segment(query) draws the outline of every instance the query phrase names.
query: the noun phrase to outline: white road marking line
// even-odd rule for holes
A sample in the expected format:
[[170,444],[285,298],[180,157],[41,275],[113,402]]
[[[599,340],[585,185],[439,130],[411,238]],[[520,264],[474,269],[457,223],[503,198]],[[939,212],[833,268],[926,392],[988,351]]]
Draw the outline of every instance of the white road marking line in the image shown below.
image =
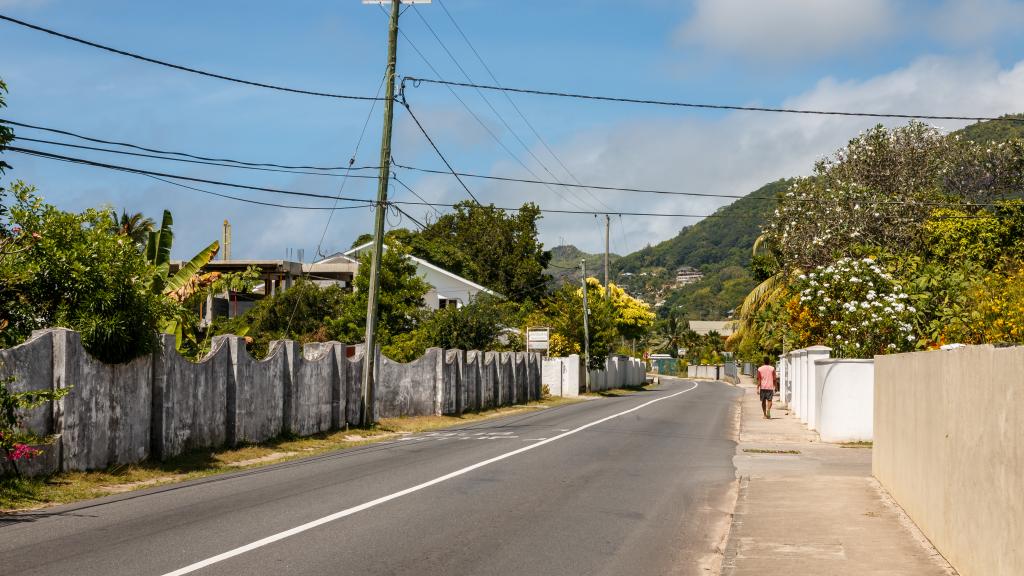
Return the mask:
[[450,473],[408,488],[323,517],[200,561],[161,576],[183,576],[209,566],[348,516],[463,475],[475,470],[512,457],[569,436],[618,417],[633,412],[660,401],[672,398],[696,389],[699,383],[694,382],[692,387],[673,394],[654,399],[634,407],[566,431],[563,433],[460,469]]

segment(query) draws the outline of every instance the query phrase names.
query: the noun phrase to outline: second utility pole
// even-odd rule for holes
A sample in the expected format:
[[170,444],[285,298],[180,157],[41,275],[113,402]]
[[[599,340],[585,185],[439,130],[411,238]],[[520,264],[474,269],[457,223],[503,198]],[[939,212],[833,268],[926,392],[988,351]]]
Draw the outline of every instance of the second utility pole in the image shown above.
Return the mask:
[[581,258],[582,281],[583,315],[584,341],[585,373],[585,391],[590,393],[590,386],[589,363],[590,358],[589,349],[589,326],[588,291],[588,287],[586,269],[586,260]]
[[604,273],[605,295],[605,299],[610,299],[611,291],[610,292],[609,273],[609,249],[610,233],[609,235],[610,227],[610,216],[606,214],[605,252],[604,257]]
[[388,206],[387,197],[390,174],[391,147],[397,52],[398,22],[401,4],[399,0],[391,0],[391,6],[386,83],[386,93],[384,103],[384,123],[382,136],[378,194],[375,209],[374,241],[369,282],[365,345],[362,376],[362,400],[361,421],[363,426],[369,426],[375,423],[374,400],[376,352],[376,334],[380,285],[380,270],[383,253],[384,227],[386,211]]

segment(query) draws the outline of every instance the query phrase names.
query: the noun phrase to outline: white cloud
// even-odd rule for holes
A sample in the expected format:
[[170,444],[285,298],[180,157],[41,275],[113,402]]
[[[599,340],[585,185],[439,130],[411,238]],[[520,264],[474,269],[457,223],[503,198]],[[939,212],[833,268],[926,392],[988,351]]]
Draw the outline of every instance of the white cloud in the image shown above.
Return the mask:
[[[833,153],[859,131],[878,123],[878,119],[737,112],[715,119],[698,119],[681,112],[678,118],[627,122],[579,134],[572,142],[555,147],[559,155],[582,182],[717,194],[746,194],[775,179],[809,173],[816,158]],[[813,88],[782,103],[784,107],[812,109],[948,115],[995,116],[1024,109],[1024,60],[1006,69],[989,59],[956,59],[927,57],[897,70],[862,81],[820,80]],[[616,211],[707,214],[732,200],[620,193],[595,192]],[[603,228],[589,216],[547,214],[542,222],[542,238],[549,247],[558,244],[560,238],[591,251],[603,250]],[[675,235],[683,225],[695,223],[692,219],[648,217],[625,217],[624,222],[630,239],[624,245],[620,231],[613,231],[613,250],[634,250]],[[573,209],[572,202],[557,198],[542,186],[485,184],[470,182],[484,201],[516,206],[530,199],[546,207]],[[456,185],[439,177],[418,185],[432,197],[459,196]],[[521,170],[506,161],[493,166],[494,174],[522,176]],[[962,127],[965,122],[938,122],[947,131]],[[758,226],[757,222],[723,222],[722,226]],[[889,125],[905,124],[904,119],[884,122]]]
[[1006,33],[1019,36],[1020,32],[1024,27],[1024,2],[1012,0],[947,0],[936,10],[931,19],[933,33],[941,39],[951,41],[958,44],[989,44],[999,39],[1000,34]]
[[709,50],[749,57],[754,59],[789,58],[811,59],[861,45],[865,42],[885,37],[890,30],[894,10],[888,0],[695,0],[693,16],[678,29],[677,38],[683,43],[696,45]]

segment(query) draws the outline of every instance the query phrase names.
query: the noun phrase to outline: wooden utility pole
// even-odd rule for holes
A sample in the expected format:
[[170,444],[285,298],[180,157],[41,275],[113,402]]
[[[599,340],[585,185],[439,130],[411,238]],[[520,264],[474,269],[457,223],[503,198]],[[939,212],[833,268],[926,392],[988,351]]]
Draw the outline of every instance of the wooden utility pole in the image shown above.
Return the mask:
[[583,300],[583,317],[584,339],[584,351],[585,365],[584,369],[585,375],[585,391],[589,393],[590,389],[589,360],[589,319],[588,298],[587,294],[588,290],[586,267],[586,261],[584,257],[581,261],[582,278]]
[[401,4],[400,0],[390,0],[391,6],[386,83],[378,192],[375,210],[374,239],[369,283],[365,343],[362,378],[362,425],[367,426],[375,424],[374,397],[376,359],[376,332],[378,317],[380,270],[383,249],[385,216],[388,204],[387,198],[390,173],[390,166],[398,32],[398,21]]
[[605,294],[605,298],[610,299],[611,291],[610,293],[609,272],[609,255],[610,233],[610,216],[605,214],[606,222],[605,245],[604,262],[604,274]]

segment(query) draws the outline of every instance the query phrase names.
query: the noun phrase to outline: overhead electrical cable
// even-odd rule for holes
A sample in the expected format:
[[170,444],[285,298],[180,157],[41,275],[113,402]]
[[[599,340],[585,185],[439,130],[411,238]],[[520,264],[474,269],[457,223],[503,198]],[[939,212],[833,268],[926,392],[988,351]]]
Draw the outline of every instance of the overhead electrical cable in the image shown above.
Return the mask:
[[[326,177],[343,178],[348,174],[338,174],[330,172],[318,172],[303,170],[268,168],[247,165],[197,160],[185,158],[172,157],[99,147],[80,145],[64,142],[16,136],[15,141],[31,142],[57,146],[88,150],[122,155],[178,162],[248,170],[293,174],[321,176]],[[370,179],[378,179],[376,175],[354,175],[350,177]]]
[[[497,144],[517,163],[528,173],[537,180],[541,178],[515,154],[494,132],[453,88],[449,88],[449,91],[452,95],[466,110],[470,115]],[[400,28],[399,33],[408,45],[414,50],[433,73],[440,76],[440,74],[430,61],[411,39],[405,34],[404,30]],[[569,203],[575,206],[586,209],[586,207],[576,202],[570,201],[566,198]],[[404,93],[404,83],[400,89],[400,94]],[[387,12],[381,7],[382,13],[387,14]]]
[[480,205],[479,201],[444,156],[413,112],[403,97],[400,102],[409,114],[421,132],[430,144],[438,156],[449,169],[450,174],[454,176],[473,200]]
[[245,203],[277,208],[303,210],[341,210],[365,208],[373,207],[372,203],[361,205],[340,207],[316,206],[309,206],[289,205],[262,201],[233,196],[191,186],[149,174],[139,173],[139,175],[144,176],[175,186],[190,190],[196,191],[201,193]]
[[[514,138],[527,153],[556,183],[559,179],[532,150],[518,133],[487,97],[482,90],[476,90],[478,95]],[[424,16],[420,10],[413,10],[447,55],[468,82],[473,82],[472,78]],[[585,200],[575,194],[571,188],[565,188],[566,192],[571,195],[584,207],[588,207]],[[535,131],[535,136],[540,137]]]
[[423,83],[442,85],[449,87],[459,87],[515,93],[589,100],[703,109],[817,115],[857,117],[932,120],[989,121],[1024,122],[1024,117],[1007,117],[890,113],[783,108],[697,103],[651,99],[616,97],[509,87],[406,76],[402,79],[409,81],[416,87]]
[[[4,150],[43,158],[107,169],[117,171],[203,183],[249,190],[294,196],[334,200],[336,196],[332,195],[284,190],[275,188],[248,185],[194,177],[172,174],[98,162],[13,146],[7,146]],[[370,200],[363,198],[336,197],[340,200],[351,202],[370,202]]]
[[[260,162],[245,161],[225,158],[217,158],[197,155],[189,153],[163,150],[145,147],[135,144],[91,137],[65,130],[35,125],[4,119],[0,119],[0,123],[74,137],[83,140],[101,144],[119,146],[156,154],[180,156],[193,159],[214,162],[239,164],[249,166],[278,168],[285,169],[335,171],[351,169],[347,166],[321,166],[299,165],[288,165]],[[379,166],[350,167],[352,170],[379,170]]]
[[[391,179],[397,183],[412,194],[417,198],[424,202],[427,202],[423,197],[408,185],[398,178],[397,174],[392,173]],[[443,213],[436,209],[438,208],[431,207],[438,216],[443,216]]]
[[[522,111],[508,92],[501,92],[509,103],[536,138],[561,167],[577,184],[581,183],[572,171],[565,164]],[[502,86],[496,76],[448,9],[444,2],[437,0],[439,4],[456,30],[476,57],[493,82],[498,86]],[[588,189],[584,189],[590,197],[608,210],[613,210],[610,207]]]
[[[376,106],[377,100],[372,101],[355,146],[353,153],[349,159],[349,167],[353,166],[357,158],[361,144],[365,136],[368,125]],[[323,243],[330,224],[333,219],[333,212],[331,212],[326,222],[320,239],[317,246],[316,251],[317,257],[323,257],[322,248]],[[350,177],[359,177],[359,175],[352,175],[351,170],[347,170],[340,184],[337,196],[340,198]],[[387,73],[382,77],[377,89],[376,95],[379,96],[381,90],[387,77]],[[334,206],[336,207],[339,199],[335,199]],[[290,317],[288,325],[290,327],[291,319]],[[380,179],[378,175],[375,179]]]
[[104,45],[50,29],[8,16],[0,14],[0,19],[21,26],[84,45],[149,63],[199,75],[250,86],[291,93],[345,100],[376,100],[380,98],[331,93],[294,88],[243,79],[172,63]]

